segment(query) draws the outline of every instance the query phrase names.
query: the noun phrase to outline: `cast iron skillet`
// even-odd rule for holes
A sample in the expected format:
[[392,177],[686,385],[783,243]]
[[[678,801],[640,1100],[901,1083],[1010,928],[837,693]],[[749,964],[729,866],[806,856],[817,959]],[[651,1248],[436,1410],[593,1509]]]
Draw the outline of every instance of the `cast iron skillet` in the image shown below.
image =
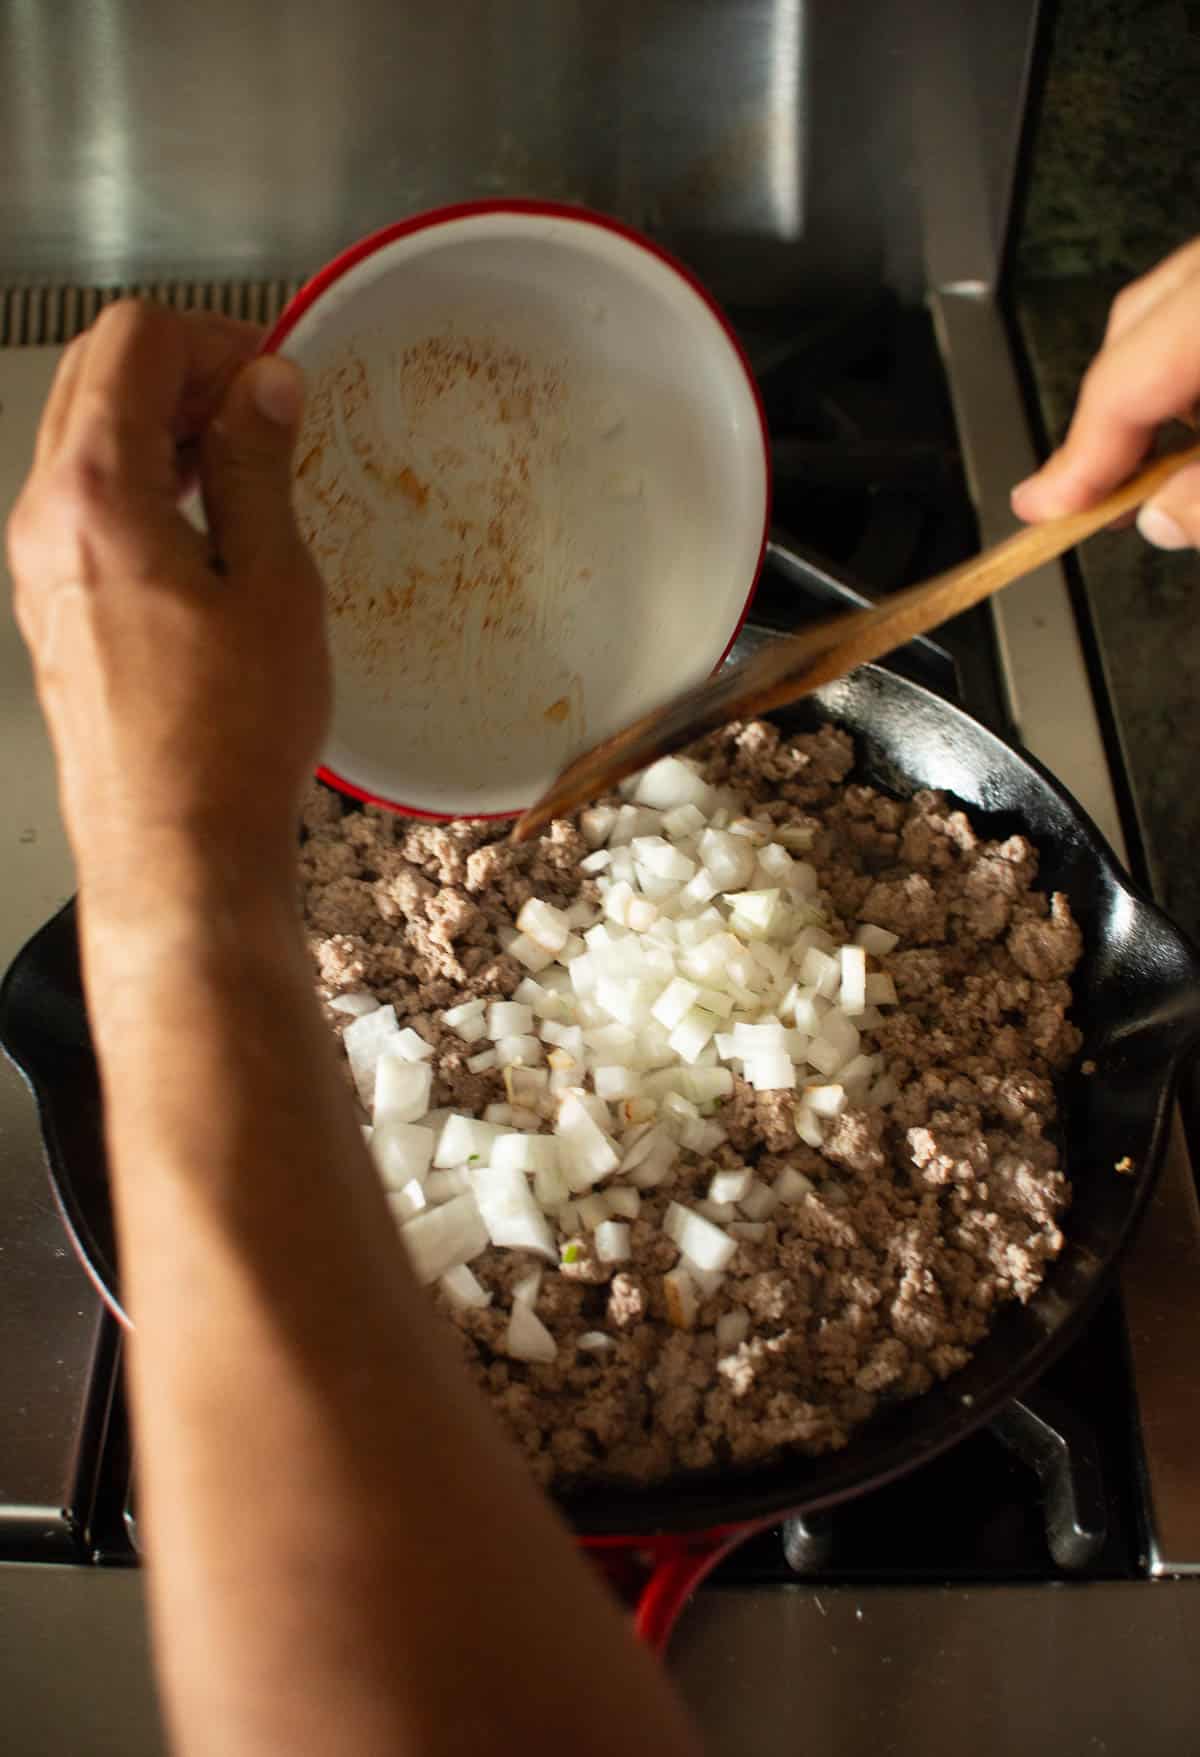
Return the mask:
[[[743,1471],[676,1479],[644,1489],[594,1485],[566,1498],[564,1508],[579,1532],[601,1542],[631,1535],[722,1533],[839,1501],[894,1478],[962,1438],[1037,1378],[1089,1315],[1149,1196],[1163,1149],[1169,1108],[1180,1063],[1200,1035],[1200,957],[1118,870],[1096,830],[1077,805],[1039,764],[921,686],[889,671],[866,667],[777,718],[788,729],[808,729],[827,719],[853,734],[859,754],[856,776],[902,796],[922,787],[942,788],[971,810],[973,821],[991,837],[1026,832],[1041,851],[1040,886],[1067,892],[1087,947],[1075,981],[1075,1016],[1086,1036],[1081,1058],[1097,1064],[1093,1076],[1072,1070],[1063,1083],[1066,1160],[1075,1198],[1065,1221],[1066,1247],[1029,1306],[1006,1308],[967,1368],[921,1398],[882,1410],[840,1453],[813,1460],[797,1457]],[[119,1286],[106,1172],[100,1137],[98,1087],[80,988],[74,905],[68,905],[21,951],[0,989],[0,1042],[28,1080],[39,1106],[52,1180],[78,1250],[106,1297],[119,1313]]]

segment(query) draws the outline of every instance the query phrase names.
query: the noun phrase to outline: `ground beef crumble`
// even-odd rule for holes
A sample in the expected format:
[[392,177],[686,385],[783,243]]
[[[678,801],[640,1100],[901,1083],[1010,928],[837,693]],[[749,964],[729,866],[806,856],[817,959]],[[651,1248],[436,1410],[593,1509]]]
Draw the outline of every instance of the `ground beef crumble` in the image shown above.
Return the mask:
[[[1029,1299],[1063,1242],[1058,1223],[1070,1197],[1053,1139],[1054,1077],[1079,1049],[1067,982],[1083,946],[1065,897],[1036,891],[1037,851],[1020,835],[986,843],[944,796],[926,790],[903,802],[847,780],[855,758],[850,738],[831,727],[787,740],[770,724],[730,725],[695,749],[710,782],[737,789],[763,823],[805,828],[835,932],[869,922],[899,934],[899,946],[870,964],[892,976],[900,1001],[864,1039],[863,1049],[882,1051],[900,1090],[882,1109],[845,1111],[829,1122],[820,1152],[796,1139],[792,1094],[756,1092],[740,1079],[718,1115],[728,1141],[708,1158],[685,1152],[665,1184],[643,1193],[628,1264],[601,1264],[585,1234],[543,1276],[536,1311],[558,1339],[558,1358],[544,1366],[507,1359],[503,1349],[512,1283],[542,1263],[523,1253],[488,1249],[471,1267],[497,1299],[487,1308],[450,1312],[477,1377],[542,1482],[597,1476],[650,1480],[675,1471],[750,1462],[787,1448],[814,1455],[837,1447],[886,1400],[914,1397],[962,1366],[1003,1302]],[[577,864],[588,849],[574,822],[559,822],[529,848],[508,847],[503,825],[473,821],[414,826],[372,805],[360,810],[315,784],[304,808],[300,883],[321,998],[366,987],[436,1045],[434,1104],[478,1112],[504,1097],[501,1076],[467,1070],[468,1047],[439,1021],[442,1010],[474,995],[510,996],[524,973],[498,939],[533,894],[561,907],[591,894]],[[661,1279],[679,1255],[660,1227],[668,1202],[702,1200],[715,1170],[746,1165],[768,1181],[790,1164],[811,1179],[811,1191],[744,1235],[727,1276],[688,1331],[668,1323]],[[733,1311],[748,1319],[743,1340],[719,1348],[714,1326]],[[600,1328],[613,1339],[606,1353],[581,1352],[578,1338]],[[326,1006],[331,1029],[343,1030],[347,1016]]]

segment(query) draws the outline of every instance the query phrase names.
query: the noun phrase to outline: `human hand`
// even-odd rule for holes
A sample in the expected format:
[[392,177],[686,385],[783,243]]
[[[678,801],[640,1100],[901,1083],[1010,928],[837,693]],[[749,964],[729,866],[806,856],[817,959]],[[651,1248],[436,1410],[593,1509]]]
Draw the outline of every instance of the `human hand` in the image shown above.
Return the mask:
[[[8,546],[17,618],[33,659],[37,687],[56,750],[65,821],[82,874],[112,886],[128,883],[157,848],[243,867],[252,861],[291,862],[300,791],[312,771],[327,722],[330,690],[320,579],[297,531],[291,508],[291,457],[304,399],[299,371],[276,356],[254,360],[260,331],[210,314],[179,315],[148,304],[122,300],[65,351],[44,412],[31,471],[8,525]],[[180,458],[194,457],[210,533],[199,534],[178,510],[186,475]]]
[[[1021,519],[1032,521],[1083,510],[1127,478],[1148,451],[1157,426],[1173,417],[1191,421],[1200,398],[1200,242],[1199,238],[1171,255],[1144,277],[1125,288],[1113,303],[1102,347],[1086,373],[1067,438],[1044,466],[1013,490],[1012,507]],[[1200,545],[1200,464],[1180,469],[1140,512],[1136,523],[1144,538],[1164,550]]]

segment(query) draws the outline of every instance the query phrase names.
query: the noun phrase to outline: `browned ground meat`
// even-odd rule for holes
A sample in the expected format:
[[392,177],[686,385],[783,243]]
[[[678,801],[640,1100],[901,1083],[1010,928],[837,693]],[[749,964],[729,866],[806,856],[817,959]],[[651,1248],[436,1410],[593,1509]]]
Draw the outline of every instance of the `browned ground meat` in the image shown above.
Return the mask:
[[[709,781],[734,787],[764,819],[809,828],[821,888],[848,933],[862,920],[897,932],[901,944],[871,965],[891,974],[901,1001],[862,1042],[884,1054],[900,1094],[881,1110],[848,1110],[828,1123],[820,1152],[797,1141],[790,1093],[757,1093],[741,1079],[718,1115],[728,1140],[705,1159],[685,1152],[666,1183],[643,1194],[628,1264],[601,1264],[587,1234],[572,1240],[560,1269],[544,1273],[536,1310],[558,1340],[558,1358],[546,1366],[507,1359],[503,1337],[513,1281],[543,1264],[522,1253],[489,1249],[471,1267],[496,1298],[491,1308],[452,1312],[477,1377],[543,1482],[599,1475],[651,1479],[677,1470],[752,1461],[787,1446],[811,1454],[838,1447],[885,1400],[915,1396],[963,1365],[1001,1303],[1030,1297],[1062,1243],[1058,1223],[1070,1195],[1050,1133],[1056,1113],[1052,1076],[1076,1053],[1081,1037],[1066,1015],[1082,940],[1065,898],[1036,892],[1037,851],[1021,836],[983,843],[963,814],[932,791],[901,802],[845,780],[854,762],[851,740],[831,727],[786,742],[770,724],[731,725],[696,748]],[[497,938],[532,894],[561,906],[592,894],[577,867],[587,848],[573,823],[558,823],[530,848],[511,849],[496,824],[409,825],[372,806],[360,811],[315,786],[304,811],[303,900],[322,998],[365,986],[436,1044],[434,1103],[478,1111],[503,1096],[499,1076],[467,1071],[468,1048],[440,1023],[440,1010],[476,994],[509,996],[524,974]],[[679,1255],[660,1227],[668,1202],[703,1200],[714,1171],[747,1166],[769,1183],[789,1164],[812,1180],[812,1191],[742,1238],[729,1273],[690,1331],[669,1324],[662,1279]],[[745,1338],[719,1348],[714,1325],[729,1312],[745,1313]],[[599,1354],[578,1349],[580,1336],[600,1329],[612,1344]]]

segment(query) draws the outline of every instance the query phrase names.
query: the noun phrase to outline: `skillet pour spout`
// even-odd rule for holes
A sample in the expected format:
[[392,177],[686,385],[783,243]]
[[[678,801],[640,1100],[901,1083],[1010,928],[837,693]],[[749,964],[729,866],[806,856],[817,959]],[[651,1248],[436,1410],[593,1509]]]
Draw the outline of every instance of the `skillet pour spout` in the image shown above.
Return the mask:
[[[904,798],[923,788],[942,791],[969,812],[978,831],[990,839],[1025,834],[1039,852],[1038,888],[1065,892],[1082,931],[1085,949],[1073,981],[1073,1016],[1085,1038],[1080,1056],[1061,1084],[1061,1147],[1074,1198],[1063,1220],[1064,1246],[1028,1305],[1005,1307],[965,1368],[917,1399],[882,1408],[840,1451],[812,1458],[793,1453],[743,1470],[729,1467],[637,1487],[594,1480],[560,1497],[578,1531],[594,1537],[722,1530],[834,1504],[890,1480],[951,1446],[1031,1385],[1088,1319],[1144,1209],[1163,1155],[1172,1098],[1182,1062],[1200,1042],[1200,954],[1124,874],[1088,816],[1040,763],[958,708],[902,675],[867,665],[773,717],[785,732],[806,731],[832,721],[856,741],[857,779]],[[99,1091],[80,983],[74,905],[67,905],[19,954],[0,988],[0,1043],[27,1078],[39,1108],[52,1182],[80,1256],[118,1315],[120,1288],[100,1119]]]

